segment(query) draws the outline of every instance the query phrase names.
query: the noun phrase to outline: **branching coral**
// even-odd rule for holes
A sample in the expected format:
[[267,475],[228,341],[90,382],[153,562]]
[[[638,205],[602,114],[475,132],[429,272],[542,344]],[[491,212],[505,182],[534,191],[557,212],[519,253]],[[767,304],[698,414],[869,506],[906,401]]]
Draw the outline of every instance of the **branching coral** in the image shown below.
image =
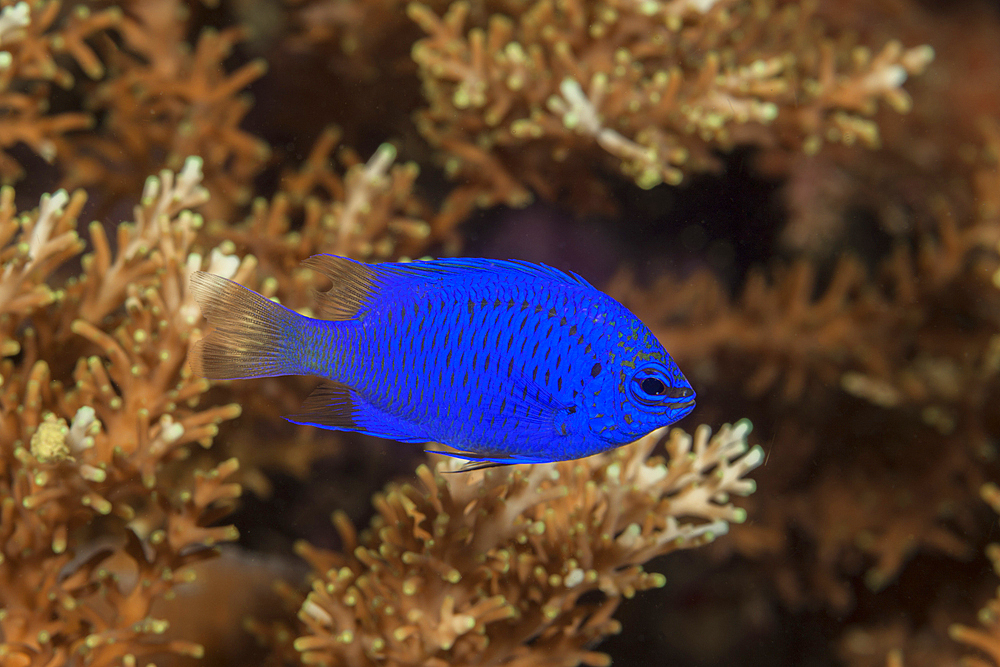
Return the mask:
[[[747,514],[729,502],[730,494],[748,495],[756,486],[742,477],[764,460],[759,446],[747,451],[748,421],[711,433],[702,426],[693,437],[674,429],[666,443],[669,460],[649,456],[665,433],[659,430],[626,449],[577,461],[453,475],[455,462],[440,462],[434,471],[423,465],[418,471],[422,488],[396,484],[374,500],[378,515],[359,540],[343,515],[334,517],[348,554],[341,555],[302,545],[301,550],[319,576],[298,615],[309,632],[295,642],[306,664],[446,665],[450,664],[561,665],[607,665],[608,657],[589,648],[593,642],[621,629],[611,616],[622,598],[632,597],[636,591],[663,585],[663,575],[646,573],[641,565],[654,556],[704,544],[727,531],[729,521],[742,522]],[[584,602],[590,595],[600,592],[600,601]]]
[[551,200],[564,187],[583,196],[593,181],[572,166],[597,158],[598,147],[642,187],[680,182],[684,174],[714,168],[717,162],[711,151],[746,144],[815,154],[825,142],[879,146],[878,126],[871,118],[880,100],[900,111],[909,110],[910,98],[900,87],[909,74],[921,73],[933,55],[928,46],[905,49],[896,41],[885,45],[875,54],[860,46],[847,53],[815,18],[809,5],[775,2],[554,2],[543,0],[507,15],[501,2],[484,27],[467,27],[470,4],[454,2],[441,19],[425,5],[411,4],[408,13],[429,35],[413,46],[428,105],[417,118],[421,132],[447,155],[449,172],[483,187],[480,204],[525,202],[529,186]]
[[68,90],[73,84],[74,78],[60,56],[70,56],[89,77],[99,78],[104,71],[101,61],[85,40],[118,24],[121,18],[120,11],[110,9],[92,13],[84,5],[65,18],[60,17],[61,3],[57,0],[31,3],[25,2],[4,3],[0,13],[0,131],[0,176],[7,184],[24,175],[19,162],[8,152],[19,143],[23,143],[44,159],[52,163],[66,145],[66,134],[73,131],[90,128],[93,122],[88,114],[77,112],[49,113],[49,100],[52,84]]
[[[120,227],[117,251],[112,254],[98,226],[91,229],[96,253],[84,262],[84,273],[55,289],[44,281],[81,247],[73,230],[85,197],[61,192],[45,197],[38,209],[15,218],[9,190],[4,196],[6,241],[1,284],[5,358],[0,363],[0,654],[9,665],[46,665],[78,660],[101,665],[164,651],[198,655],[200,648],[188,642],[161,640],[166,624],[150,615],[150,606],[188,576],[185,567],[212,554],[211,546],[236,537],[232,527],[211,525],[229,511],[241,488],[226,481],[239,466],[233,459],[184,481],[170,465],[187,457],[191,444],[210,445],[220,422],[239,415],[238,405],[198,408],[198,399],[209,387],[205,380],[191,377],[183,364],[199,319],[186,290],[188,273],[202,267],[202,258],[189,252],[200,219],[186,208],[204,200],[199,160],[191,160],[177,179],[169,171],[149,180],[133,224]],[[74,363],[66,348],[84,352]]]
[[[987,656],[989,660],[976,657],[967,657],[963,662],[969,667],[994,667],[1000,664],[1000,596],[989,601],[979,614],[979,619],[983,627],[974,628],[959,624],[952,625],[948,632],[953,639],[978,650]],[[999,516],[1000,514],[1000,489],[994,483],[983,485],[981,491],[982,497]],[[993,566],[994,572],[1000,575],[1000,545],[989,544],[986,553]]]

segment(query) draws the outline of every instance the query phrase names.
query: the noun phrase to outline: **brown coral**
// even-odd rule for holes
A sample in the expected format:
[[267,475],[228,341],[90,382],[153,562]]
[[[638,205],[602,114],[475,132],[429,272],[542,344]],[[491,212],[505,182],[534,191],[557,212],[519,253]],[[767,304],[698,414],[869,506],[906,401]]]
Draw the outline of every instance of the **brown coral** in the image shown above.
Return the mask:
[[[417,469],[422,488],[395,485],[374,500],[379,514],[359,540],[343,515],[335,517],[347,554],[326,553],[302,544],[301,551],[319,574],[299,614],[309,633],[294,642],[307,664],[446,665],[450,664],[569,665],[608,665],[609,657],[588,649],[594,641],[621,630],[611,616],[621,600],[645,589],[664,585],[662,575],[646,573],[640,565],[657,555],[704,544],[728,530],[728,521],[743,522],[747,514],[729,502],[729,494],[748,495],[755,483],[742,477],[764,460],[759,446],[747,451],[748,422],[741,422],[712,436],[704,426],[693,437],[675,429],[665,445],[670,459],[648,458],[664,433],[656,431],[631,447],[577,461],[457,474],[454,461]],[[583,603],[582,596],[600,591],[601,602]]]

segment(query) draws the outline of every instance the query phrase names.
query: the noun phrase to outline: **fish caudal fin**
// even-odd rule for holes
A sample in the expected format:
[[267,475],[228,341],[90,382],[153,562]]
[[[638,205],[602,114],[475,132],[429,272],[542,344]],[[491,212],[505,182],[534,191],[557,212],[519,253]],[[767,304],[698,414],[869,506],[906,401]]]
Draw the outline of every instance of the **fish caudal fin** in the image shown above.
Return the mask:
[[191,275],[190,289],[208,321],[215,327],[206,337],[194,346],[189,356],[189,363],[194,374],[213,379],[238,379],[298,374],[303,373],[300,361],[291,354],[289,343],[300,334],[308,319],[274,302],[239,284],[214,274],[198,271]]

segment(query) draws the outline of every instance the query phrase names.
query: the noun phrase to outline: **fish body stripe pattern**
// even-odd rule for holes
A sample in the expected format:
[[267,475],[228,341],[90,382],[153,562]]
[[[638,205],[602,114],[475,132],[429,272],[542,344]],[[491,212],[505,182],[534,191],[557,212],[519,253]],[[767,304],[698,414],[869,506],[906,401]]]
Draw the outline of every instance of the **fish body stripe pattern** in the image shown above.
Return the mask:
[[[693,390],[662,346],[632,313],[576,275],[528,262],[466,259],[404,263],[366,264],[335,256],[318,255],[305,263],[330,278],[334,286],[320,297],[321,319],[296,315],[290,324],[282,320],[278,331],[241,331],[225,313],[241,307],[230,281],[204,274],[191,284],[211,323],[218,327],[194,352],[193,367],[209,377],[247,377],[232,372],[240,363],[213,361],[253,353],[258,342],[267,349],[256,350],[256,356],[285,359],[279,370],[319,376],[328,380],[290,420],[336,430],[351,430],[408,442],[439,442],[459,451],[448,453],[486,464],[538,462],[578,458],[628,443],[689,413],[695,404]],[[244,287],[244,300],[264,299]]]

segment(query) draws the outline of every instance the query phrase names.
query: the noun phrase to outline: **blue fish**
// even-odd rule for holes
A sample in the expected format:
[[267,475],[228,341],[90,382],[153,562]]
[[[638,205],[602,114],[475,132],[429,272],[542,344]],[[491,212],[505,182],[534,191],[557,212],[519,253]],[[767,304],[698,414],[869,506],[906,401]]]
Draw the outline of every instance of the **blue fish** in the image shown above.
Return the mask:
[[333,430],[354,431],[404,442],[438,442],[457,450],[443,453],[470,461],[469,467],[571,460],[618,447],[687,415],[695,405],[693,389],[657,338],[630,311],[577,275],[520,260],[448,259],[399,263],[368,264],[332,255],[316,255],[303,263],[333,281],[331,290],[317,294],[321,319],[307,318],[223,277],[203,272],[194,272],[189,285],[214,330],[193,348],[190,361],[193,372],[216,380],[291,375],[315,375],[325,379],[290,421]]

